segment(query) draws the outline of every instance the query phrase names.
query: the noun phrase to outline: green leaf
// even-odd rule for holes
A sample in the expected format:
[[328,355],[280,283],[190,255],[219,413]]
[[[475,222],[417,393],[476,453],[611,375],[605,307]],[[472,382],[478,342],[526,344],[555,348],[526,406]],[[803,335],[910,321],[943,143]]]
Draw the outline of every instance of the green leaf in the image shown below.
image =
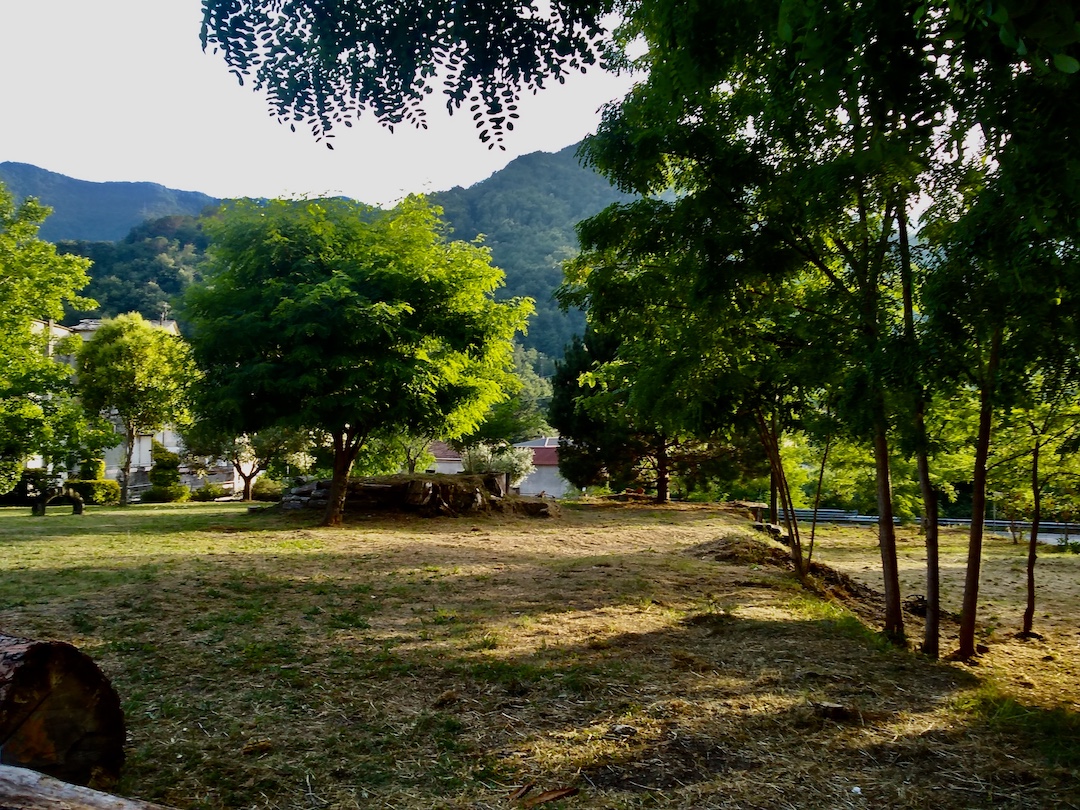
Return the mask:
[[1058,53],[1053,55],[1053,62],[1056,69],[1062,73],[1071,74],[1080,71],[1080,61],[1073,57],[1063,53]]

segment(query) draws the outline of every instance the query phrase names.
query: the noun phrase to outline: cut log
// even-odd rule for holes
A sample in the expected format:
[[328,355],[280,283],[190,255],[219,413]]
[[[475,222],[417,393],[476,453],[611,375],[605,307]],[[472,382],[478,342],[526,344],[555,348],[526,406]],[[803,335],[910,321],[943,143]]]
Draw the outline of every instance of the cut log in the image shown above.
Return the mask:
[[0,810],[102,810],[173,810],[167,806],[136,800],[126,799],[85,787],[72,785],[34,771],[0,764]]
[[125,725],[118,695],[108,680],[93,661],[70,644],[25,639],[0,634],[0,763],[32,769],[78,785],[108,786],[117,779],[124,757]]

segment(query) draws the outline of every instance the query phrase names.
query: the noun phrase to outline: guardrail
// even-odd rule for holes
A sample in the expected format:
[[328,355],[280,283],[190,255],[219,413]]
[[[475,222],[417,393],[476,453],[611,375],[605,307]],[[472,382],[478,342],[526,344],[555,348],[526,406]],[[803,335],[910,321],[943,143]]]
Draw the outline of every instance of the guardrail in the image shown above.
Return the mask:
[[[872,525],[878,523],[878,515],[862,515],[857,512],[837,509],[818,509],[817,516],[817,524],[829,523],[861,525]],[[1031,524],[1025,521],[1012,521],[987,518],[984,523],[984,530],[997,533],[1001,533],[1018,531],[1023,534],[1030,532]],[[1040,521],[1039,534],[1080,537],[1080,524],[1066,522]],[[938,526],[970,526],[971,520],[967,518],[939,518]],[[797,521],[801,523],[808,523],[813,520],[814,510],[797,508],[792,511]],[[786,512],[782,508],[778,513],[781,521],[785,520]],[[894,523],[899,524],[900,519],[894,519]]]

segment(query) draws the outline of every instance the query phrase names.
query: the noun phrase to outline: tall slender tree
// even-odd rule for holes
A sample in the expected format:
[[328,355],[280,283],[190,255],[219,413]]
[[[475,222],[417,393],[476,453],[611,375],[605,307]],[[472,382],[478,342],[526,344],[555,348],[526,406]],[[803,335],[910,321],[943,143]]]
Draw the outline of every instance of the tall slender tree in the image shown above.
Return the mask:
[[152,325],[135,312],[106,320],[79,351],[77,358],[78,391],[87,410],[115,419],[119,430],[118,443],[123,442],[124,454],[120,471],[121,505],[129,504],[133,454],[138,438],[155,432],[168,423],[176,424],[185,420],[188,412],[187,392],[196,375],[189,348],[179,336]]

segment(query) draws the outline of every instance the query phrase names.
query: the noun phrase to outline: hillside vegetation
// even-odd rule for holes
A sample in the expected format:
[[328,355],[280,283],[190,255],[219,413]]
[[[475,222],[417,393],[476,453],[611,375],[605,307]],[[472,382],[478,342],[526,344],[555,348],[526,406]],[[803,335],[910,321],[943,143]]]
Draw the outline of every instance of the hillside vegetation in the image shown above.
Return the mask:
[[32,195],[54,211],[41,227],[40,237],[48,241],[74,240],[91,241],[115,241],[124,238],[131,230],[147,220],[176,215],[197,215],[221,202],[216,198],[199,192],[175,190],[150,182],[93,182],[76,179],[27,164],[4,162],[0,165],[0,180],[18,200]]
[[[61,243],[62,251],[92,258],[92,284],[85,292],[101,304],[96,310],[74,313],[68,318],[112,316],[134,310],[151,319],[172,308],[178,295],[198,275],[207,244],[196,221],[198,216],[221,201],[200,193],[177,191],[149,183],[88,183],[24,164],[4,163],[0,165],[0,180],[19,198],[33,195],[55,210],[41,229],[42,238]],[[624,196],[596,173],[579,165],[574,145],[554,154],[538,152],[518,158],[486,180],[468,188],[460,187],[430,195],[431,201],[443,207],[454,238],[470,241],[482,235],[495,263],[506,272],[506,284],[498,297],[528,296],[536,300],[536,311],[522,344],[558,358],[573,335],[584,330],[581,312],[562,313],[551,294],[562,281],[561,263],[578,252],[575,224]]]

